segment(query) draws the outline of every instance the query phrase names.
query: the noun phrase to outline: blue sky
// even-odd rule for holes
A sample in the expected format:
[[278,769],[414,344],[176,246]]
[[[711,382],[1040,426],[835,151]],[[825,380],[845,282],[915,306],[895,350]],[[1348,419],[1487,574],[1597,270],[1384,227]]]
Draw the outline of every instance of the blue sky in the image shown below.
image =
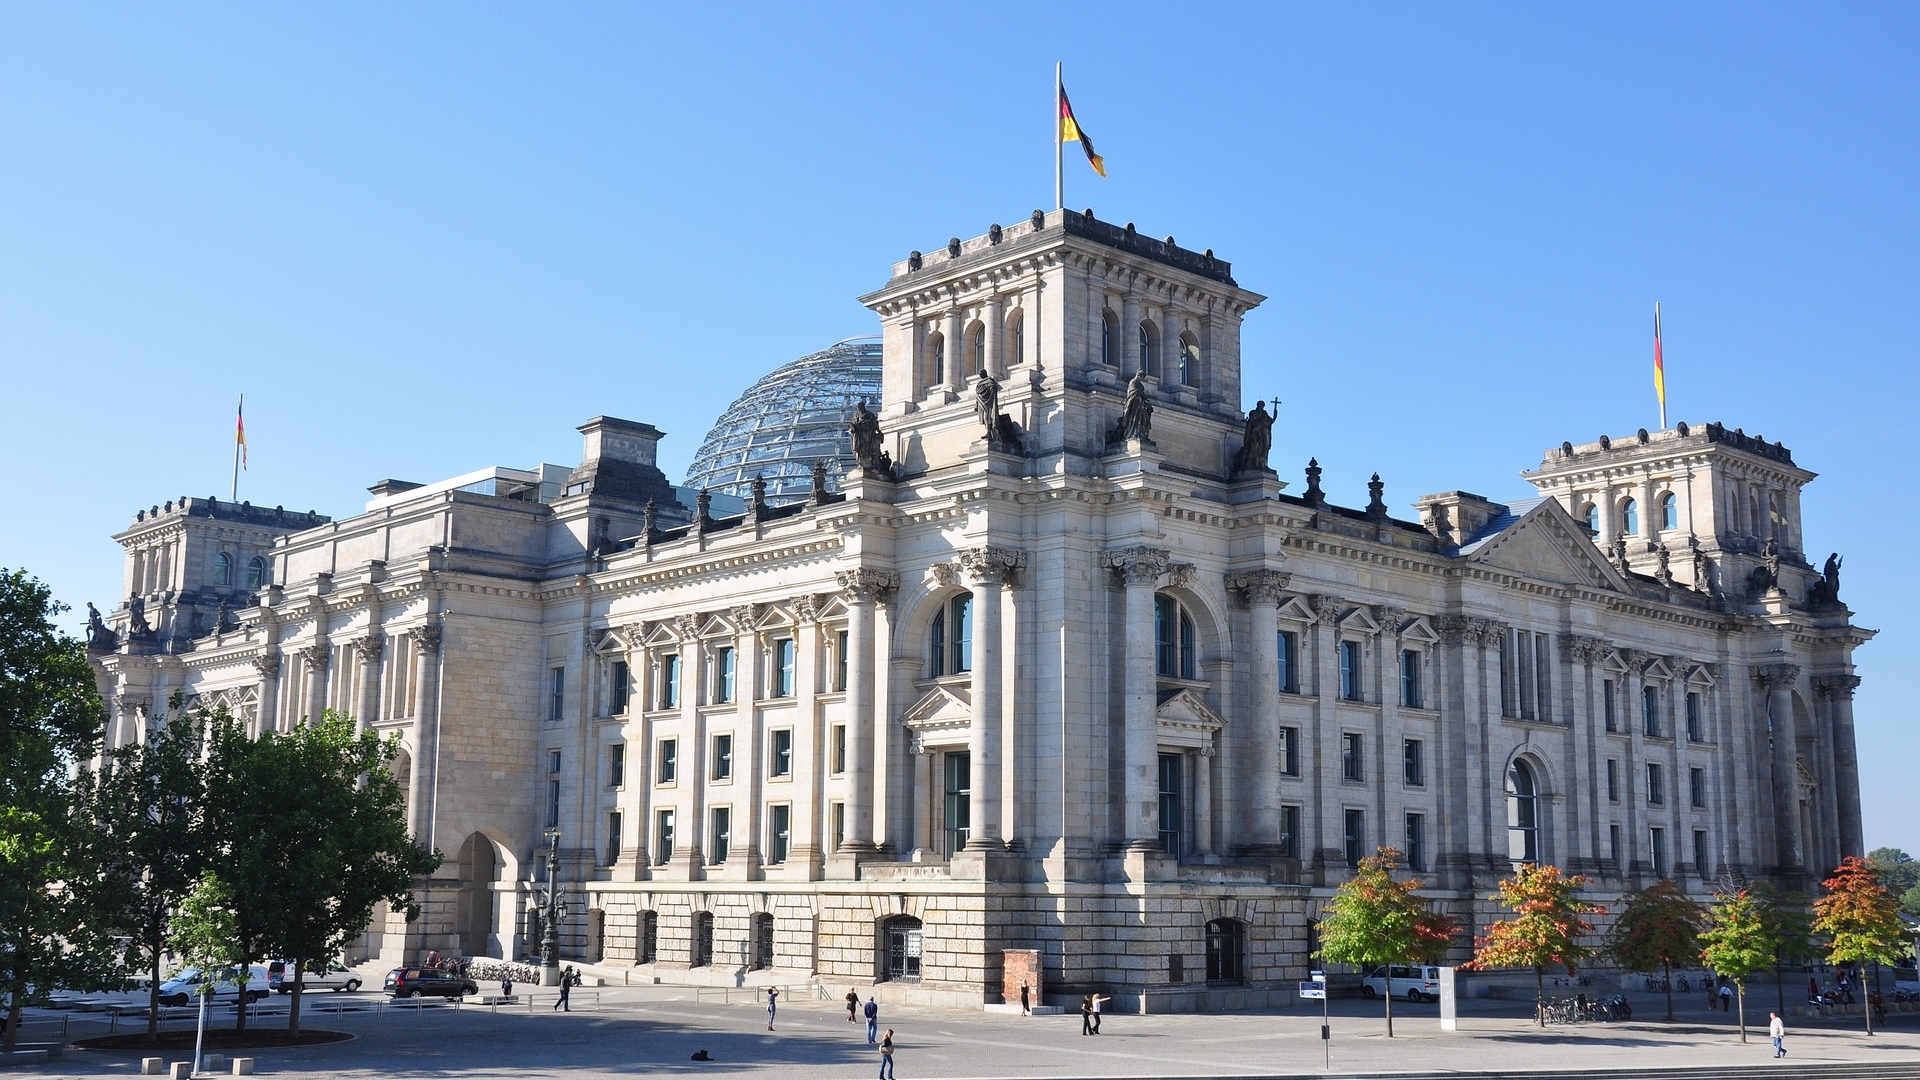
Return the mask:
[[891,261],[1051,204],[1051,65],[1063,59],[1078,114],[1110,166],[1104,181],[1069,157],[1067,203],[1233,260],[1240,283],[1272,297],[1246,323],[1247,393],[1282,399],[1273,454],[1285,477],[1317,454],[1333,498],[1359,505],[1375,469],[1401,515],[1421,493],[1457,488],[1513,498],[1544,448],[1655,425],[1648,342],[1651,303],[1663,302],[1672,420],[1719,421],[1783,441],[1820,477],[1805,492],[1808,547],[1846,553],[1846,599],[1881,638],[1862,649],[1859,714],[1868,843],[1920,850],[1920,731],[1905,703],[1920,695],[1920,581],[1908,555],[1920,281],[1920,9],[1910,5],[898,5],[20,5],[0,6],[0,446],[20,473],[0,512],[0,565],[28,567],[75,607],[113,602],[121,580],[115,533],[144,505],[228,491],[234,397],[246,392],[251,452],[243,498],[343,515],[383,476],[426,481],[484,466],[576,461],[579,422],[599,412],[651,421],[669,432],[662,463],[675,479],[731,397],[781,361],[875,327],[853,297],[882,283]]

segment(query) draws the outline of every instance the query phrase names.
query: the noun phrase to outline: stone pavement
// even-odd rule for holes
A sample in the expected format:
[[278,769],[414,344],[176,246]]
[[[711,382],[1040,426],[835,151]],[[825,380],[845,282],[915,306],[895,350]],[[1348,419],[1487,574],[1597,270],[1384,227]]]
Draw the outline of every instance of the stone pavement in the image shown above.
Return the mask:
[[[877,1053],[835,1000],[781,1002],[776,1032],[768,1032],[762,1003],[702,1001],[691,987],[576,989],[572,1014],[552,1013],[549,990],[529,1008],[435,1007],[303,1016],[303,1026],[353,1032],[353,1041],[317,1047],[254,1052],[261,1075],[280,1077],[491,1077],[685,1075],[823,1080],[877,1076]],[[1769,993],[1749,1005],[1750,1041],[1742,1046],[1729,1018],[1697,1007],[1678,1010],[1676,1024],[1656,1022],[1665,1008],[1654,995],[1635,995],[1636,1023],[1535,1028],[1519,1003],[1469,1001],[1458,1032],[1440,1031],[1436,1006],[1395,1004],[1395,1038],[1385,1038],[1380,1002],[1334,1001],[1332,1074],[1429,1071],[1502,1076],[1549,1069],[1751,1066],[1793,1076],[1798,1065],[1820,1062],[1911,1062],[1920,1077],[1920,1014],[1895,1015],[1889,1030],[1869,1039],[1859,1025],[1789,1026],[1789,1058],[1773,1061],[1764,1030]],[[1025,1018],[969,1011],[886,1006],[880,1027],[895,1029],[897,1073],[903,1078],[1323,1076],[1319,1014],[1304,1009],[1219,1015],[1106,1016],[1101,1037],[1081,1036],[1078,1014]],[[60,1063],[11,1071],[14,1075],[79,1077],[138,1073],[136,1056],[106,1051],[70,1051]],[[689,1060],[704,1048],[712,1062]]]

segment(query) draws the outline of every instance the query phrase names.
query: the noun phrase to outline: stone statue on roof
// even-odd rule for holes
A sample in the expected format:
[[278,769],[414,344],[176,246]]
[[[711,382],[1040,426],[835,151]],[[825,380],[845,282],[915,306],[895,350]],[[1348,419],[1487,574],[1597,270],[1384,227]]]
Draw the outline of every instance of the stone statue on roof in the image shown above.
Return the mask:
[[858,403],[848,429],[851,438],[853,454],[857,464],[862,470],[877,472],[890,477],[892,467],[890,456],[882,446],[883,437],[875,414],[868,407],[864,397]]
[[1129,382],[1123,412],[1119,421],[1109,433],[1109,442],[1137,440],[1143,443],[1151,443],[1151,422],[1153,407],[1147,393],[1145,369],[1140,369]]
[[1242,444],[1234,459],[1232,473],[1237,474],[1253,471],[1265,471],[1269,469],[1268,460],[1271,447],[1271,431],[1274,421],[1274,416],[1266,411],[1263,400],[1256,402],[1256,406],[1246,417]]

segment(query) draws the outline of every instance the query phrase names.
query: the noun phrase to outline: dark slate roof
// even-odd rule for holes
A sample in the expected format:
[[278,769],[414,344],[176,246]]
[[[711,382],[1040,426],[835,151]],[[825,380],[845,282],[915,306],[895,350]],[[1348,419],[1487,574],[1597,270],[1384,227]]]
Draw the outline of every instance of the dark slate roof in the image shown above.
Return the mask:
[[1494,517],[1478,532],[1458,549],[1458,554],[1463,556],[1470,555],[1514,525],[1517,521],[1542,503],[1547,501],[1547,497],[1533,497],[1514,500],[1504,505],[1502,512]]

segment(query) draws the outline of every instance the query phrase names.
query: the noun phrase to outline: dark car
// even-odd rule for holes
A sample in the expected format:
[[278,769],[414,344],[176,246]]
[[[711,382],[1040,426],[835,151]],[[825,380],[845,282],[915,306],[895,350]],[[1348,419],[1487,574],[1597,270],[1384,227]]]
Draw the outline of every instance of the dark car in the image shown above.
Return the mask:
[[478,992],[478,985],[467,977],[437,969],[395,968],[385,978],[384,989],[397,998],[407,997],[440,996],[450,1000]]

